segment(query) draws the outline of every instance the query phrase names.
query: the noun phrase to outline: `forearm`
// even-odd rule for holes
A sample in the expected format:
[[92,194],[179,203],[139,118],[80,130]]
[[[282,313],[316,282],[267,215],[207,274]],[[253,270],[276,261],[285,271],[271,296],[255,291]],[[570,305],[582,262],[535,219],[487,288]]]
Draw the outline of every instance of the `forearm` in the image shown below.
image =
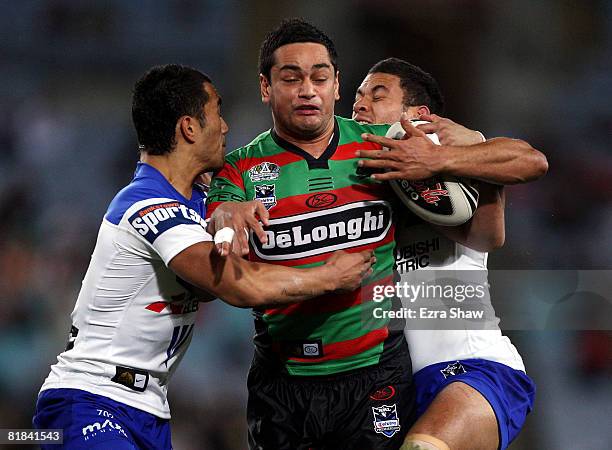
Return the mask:
[[476,179],[490,183],[505,185],[523,183],[537,179],[544,175],[548,169],[548,164],[545,156],[522,140],[506,138],[494,138],[482,143],[469,146],[456,147],[450,146],[442,146],[438,149],[441,153],[442,167],[437,171],[442,174]]
[[265,306],[270,307],[279,306],[304,300],[322,295],[333,291],[335,287],[329,268],[322,266],[301,269],[261,263],[250,263],[232,254],[227,260],[231,258],[229,270],[235,273],[241,272],[242,276],[237,278],[232,287],[221,292],[231,291],[230,297],[226,296],[226,300],[232,305],[242,307],[260,307]]
[[199,288],[203,289],[237,307],[249,307],[276,306],[303,300],[332,291],[337,286],[329,268],[322,266],[305,269],[301,269],[258,263],[252,263],[232,254],[223,258],[213,251],[213,243],[200,243],[187,248],[170,262],[170,268],[183,279]]

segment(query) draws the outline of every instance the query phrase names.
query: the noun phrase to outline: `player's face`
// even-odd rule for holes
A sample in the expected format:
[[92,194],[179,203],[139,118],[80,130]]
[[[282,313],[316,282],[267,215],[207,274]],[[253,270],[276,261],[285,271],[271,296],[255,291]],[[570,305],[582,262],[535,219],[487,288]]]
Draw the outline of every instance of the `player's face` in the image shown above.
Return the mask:
[[373,73],[367,75],[359,87],[356,93],[352,117],[356,121],[374,124],[377,123],[393,123],[399,121],[402,112],[407,111],[411,119],[418,117],[417,108],[413,107],[406,108],[403,103],[403,92],[400,85],[400,78],[394,75],[383,73]]
[[208,95],[209,99],[204,107],[204,111],[205,123],[203,128],[200,142],[202,150],[206,160],[207,170],[213,171],[222,168],[224,163],[225,147],[226,147],[225,136],[229,130],[228,126],[221,115],[221,99],[213,85],[209,83],[204,83],[204,88]]
[[311,139],[322,135],[328,128],[333,117],[335,101],[339,99],[339,90],[338,75],[334,70],[326,47],[320,44],[312,43],[293,43],[278,48],[274,53],[275,62],[271,70],[270,80],[260,74],[260,84],[262,101],[271,106],[275,126],[277,130],[300,139]]

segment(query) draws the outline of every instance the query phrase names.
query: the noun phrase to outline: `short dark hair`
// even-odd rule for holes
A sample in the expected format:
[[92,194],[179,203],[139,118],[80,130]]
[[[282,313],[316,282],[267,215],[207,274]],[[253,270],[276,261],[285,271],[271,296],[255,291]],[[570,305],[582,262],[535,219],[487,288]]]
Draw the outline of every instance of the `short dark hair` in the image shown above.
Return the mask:
[[445,103],[437,81],[428,73],[416,66],[398,58],[387,58],[376,63],[368,72],[369,74],[376,73],[384,73],[397,76],[400,80],[400,85],[403,92],[403,102],[405,106],[413,106],[426,105],[432,114],[443,114]]
[[274,64],[274,53],[279,47],[294,43],[316,43],[325,46],[327,50],[332,64],[334,68],[334,73],[338,72],[337,53],[333,41],[323,32],[310,23],[300,18],[284,19],[280,24],[267,35],[260,48],[259,59],[259,72],[262,74],[270,81],[270,75],[271,69]]
[[152,155],[159,155],[171,152],[176,145],[175,136],[176,123],[181,116],[188,115],[197,118],[203,127],[205,120],[203,108],[209,100],[209,96],[202,86],[206,82],[212,83],[208,76],[193,68],[175,64],[152,67],[145,75],[136,82],[133,93],[132,112],[132,118],[137,134],[140,149]]

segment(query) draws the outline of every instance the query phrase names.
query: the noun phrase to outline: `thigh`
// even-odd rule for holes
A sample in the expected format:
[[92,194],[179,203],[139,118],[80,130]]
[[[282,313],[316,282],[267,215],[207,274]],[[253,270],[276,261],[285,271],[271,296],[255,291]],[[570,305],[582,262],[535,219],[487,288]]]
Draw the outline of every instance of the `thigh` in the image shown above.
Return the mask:
[[329,440],[325,448],[332,449],[358,449],[362,450],[377,449],[398,449],[415,419],[415,391],[410,372],[399,365],[393,370],[389,372],[382,369],[377,372],[383,376],[376,376],[369,385],[359,387],[354,391],[347,391],[346,401],[346,408],[336,409],[336,414],[334,438]]
[[312,444],[306,436],[304,424],[306,412],[299,386],[294,386],[282,378],[265,372],[265,369],[253,366],[250,370],[247,383],[248,389],[247,415],[248,429],[248,442],[250,450],[298,450],[311,448]]
[[[90,402],[75,401],[69,393],[63,395],[45,390],[39,397],[33,422],[36,429],[63,429],[63,448],[68,449],[110,448],[125,450],[138,450],[136,444],[130,435],[127,425],[113,413],[109,411],[108,405],[98,404],[94,401]],[[49,446],[49,449],[53,449],[57,446]]]
[[121,450],[168,450],[172,448],[171,442],[169,421],[105,397],[74,389],[55,389],[41,392],[37,403],[36,414],[33,420],[34,426],[39,429],[60,428],[64,430],[64,449],[82,449],[111,448]]
[[426,434],[442,440],[453,450],[496,450],[499,445],[499,429],[495,413],[488,401],[474,388],[462,382],[457,381],[449,384],[440,391],[426,410],[410,430],[410,434]]

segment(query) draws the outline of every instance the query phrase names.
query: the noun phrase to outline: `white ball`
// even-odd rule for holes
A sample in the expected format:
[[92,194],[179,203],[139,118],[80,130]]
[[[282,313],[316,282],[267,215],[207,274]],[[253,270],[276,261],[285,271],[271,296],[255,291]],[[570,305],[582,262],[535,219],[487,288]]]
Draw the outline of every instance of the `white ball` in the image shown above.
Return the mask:
[[[473,180],[448,176],[440,177],[436,176],[425,180],[392,180],[390,183],[395,193],[407,208],[419,217],[428,222],[444,226],[456,226],[467,222],[473,215],[478,205],[479,193],[475,186],[476,184]],[[400,139],[404,136],[405,132],[400,123],[396,121],[386,133],[386,137],[394,139]],[[437,145],[441,145],[436,134],[428,134],[429,139]],[[427,122],[421,121],[412,121],[414,126]],[[385,146],[384,150],[389,150]]]

